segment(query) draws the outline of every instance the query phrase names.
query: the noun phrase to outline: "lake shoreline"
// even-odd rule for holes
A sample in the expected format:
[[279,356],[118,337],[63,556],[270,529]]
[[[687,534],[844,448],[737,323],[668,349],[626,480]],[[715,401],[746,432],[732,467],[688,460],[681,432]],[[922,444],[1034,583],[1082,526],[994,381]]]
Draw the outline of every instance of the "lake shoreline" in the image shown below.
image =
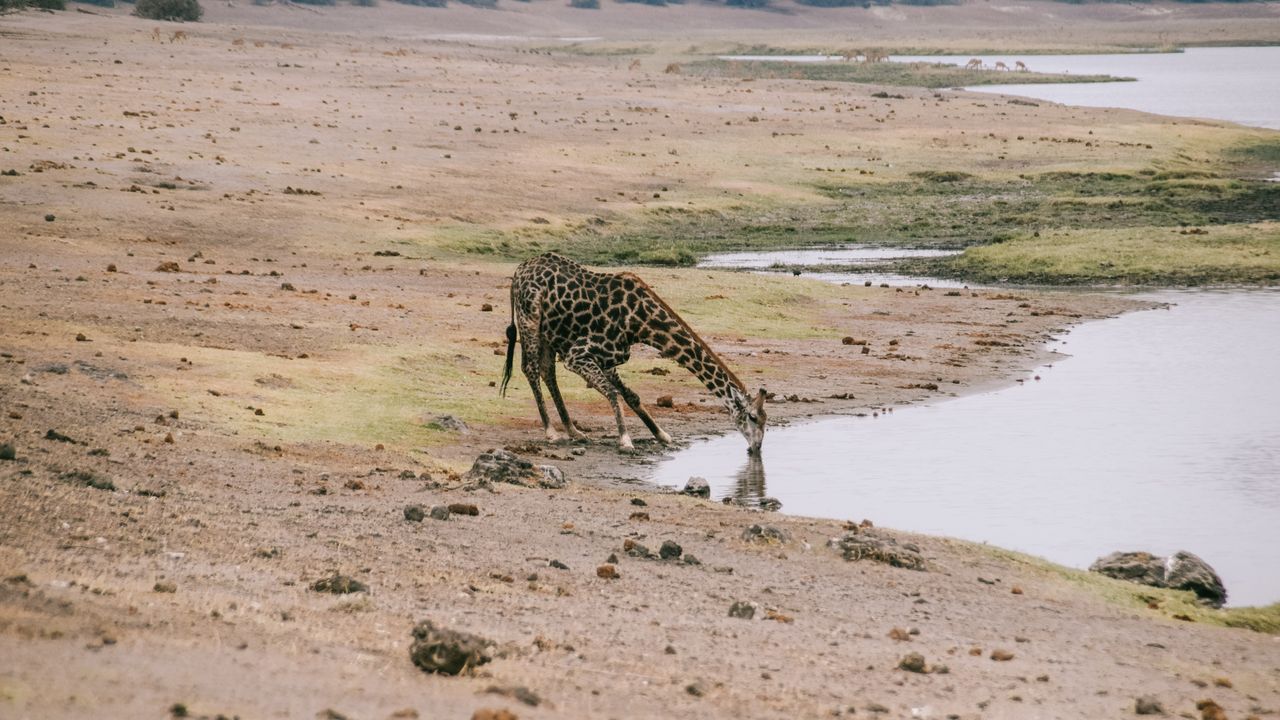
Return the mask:
[[[876,526],[869,535],[919,547],[925,572],[845,557],[826,542],[853,532],[845,522],[760,513],[654,489],[641,478],[662,452],[629,417],[637,452],[615,449],[609,404],[566,371],[559,376],[570,410],[595,439],[589,446],[545,443],[524,378],[499,398],[511,272],[517,260],[554,248],[594,254],[593,266],[634,269],[698,331],[750,387],[797,399],[768,405],[777,422],[835,409],[877,408],[1012,380],[1066,324],[1133,308],[1120,296],[999,289],[952,296],[918,288],[869,288],[635,263],[734,240],[862,235],[805,209],[851,204],[862,227],[934,235],[939,215],[855,193],[934,183],[924,197],[964,231],[974,208],[955,205],[938,169],[1006,177],[1097,168],[1192,170],[1252,132],[1115,111],[1003,104],[978,96],[848,84],[837,99],[814,83],[700,81],[664,71],[706,36],[753,43],[761,20],[821,24],[824,43],[848,36],[832,19],[868,17],[801,8],[781,17],[690,5],[685,16],[627,3],[587,13],[542,2],[494,11],[463,7],[298,8],[209,3],[204,23],[159,26],[116,11],[0,16],[8,56],[0,75],[3,97],[23,98],[4,110],[0,224],[18,241],[0,244],[0,445],[0,552],[0,716],[459,717],[503,709],[522,718],[911,716],[1020,717],[1029,709],[1108,718],[1129,713],[1140,693],[1181,714],[1212,697],[1233,717],[1280,704],[1274,681],[1280,646],[1274,617],[1204,610],[1181,594],[1091,576],[996,548]],[[621,375],[646,401],[671,396],[656,417],[678,439],[731,426],[719,403],[671,361],[639,348]],[[424,674],[408,657],[418,621],[479,635],[495,657],[457,676]],[[1063,15],[1086,23],[1089,43],[1133,36],[1136,8],[1049,6],[1006,21],[1005,29],[1056,38]],[[979,5],[918,10],[867,29],[869,43],[933,32],[944,47],[996,12]],[[481,452],[500,448],[564,471],[564,488],[479,483],[466,475]],[[656,37],[654,53],[622,57],[581,55],[492,37],[505,35]],[[1142,36],[1204,28],[1205,8],[1174,8],[1138,28]],[[1234,37],[1280,24],[1252,5],[1214,26]],[[826,195],[854,177],[869,184],[845,198]],[[481,35],[451,42],[420,37],[430,31]],[[787,536],[751,534],[752,525],[774,526]]]

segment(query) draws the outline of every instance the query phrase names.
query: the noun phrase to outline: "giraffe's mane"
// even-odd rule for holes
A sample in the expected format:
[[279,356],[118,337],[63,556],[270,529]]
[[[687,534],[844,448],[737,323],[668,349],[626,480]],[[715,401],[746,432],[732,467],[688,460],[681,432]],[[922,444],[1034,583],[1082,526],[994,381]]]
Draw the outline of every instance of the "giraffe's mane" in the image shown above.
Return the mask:
[[746,397],[748,394],[745,386],[741,381],[709,344],[672,308],[667,304],[651,286],[641,278],[630,272],[622,272],[616,276],[631,279],[637,283],[638,287],[643,289],[649,297],[667,312],[693,340],[700,344],[722,371],[726,373],[731,383]]

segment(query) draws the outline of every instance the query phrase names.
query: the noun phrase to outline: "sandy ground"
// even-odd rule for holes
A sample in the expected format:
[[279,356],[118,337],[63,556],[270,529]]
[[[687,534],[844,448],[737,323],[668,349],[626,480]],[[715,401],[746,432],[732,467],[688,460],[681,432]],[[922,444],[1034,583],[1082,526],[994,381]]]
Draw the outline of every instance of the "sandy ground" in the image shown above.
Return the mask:
[[[0,435],[18,457],[0,464],[0,717],[165,717],[178,702],[196,716],[469,718],[478,708],[505,708],[522,717],[1113,717],[1131,714],[1136,695],[1155,695],[1171,713],[1196,715],[1195,702],[1211,696],[1234,718],[1280,712],[1280,643],[1263,635],[1176,621],[1168,609],[1113,604],[1072,576],[988,547],[884,531],[923,550],[928,573],[844,560],[826,545],[844,523],[774,515],[656,491],[642,482],[658,447],[623,455],[609,442],[606,404],[569,380],[570,406],[597,440],[585,446],[543,444],[522,381],[505,401],[496,397],[510,263],[480,261],[454,251],[453,239],[548,219],[554,227],[685,204],[721,208],[745,196],[802,197],[805,172],[837,142],[869,147],[859,160],[900,175],[942,152],[955,164],[1106,164],[1167,157],[1235,131],[1128,112],[1000,105],[963,94],[936,106],[835,116],[822,103],[832,92],[806,83],[709,83],[661,75],[660,56],[633,72],[620,60],[529,53],[527,47],[431,39],[391,21],[377,27],[276,28],[305,10],[210,7],[209,23],[185,26],[187,41],[153,40],[153,24],[121,16],[27,14],[0,18],[0,168],[20,174],[0,177]],[[769,412],[782,423],[812,414],[869,411],[1007,383],[1041,359],[1044,340],[1075,322],[1135,308],[1116,295],[846,287],[692,270],[642,270],[643,276],[690,317],[741,375],[779,395]],[[644,397],[674,397],[656,416],[680,440],[729,426],[715,402],[685,375],[640,352],[627,375]],[[492,639],[500,657],[465,677],[425,676],[407,659],[411,625],[423,618]],[[482,449],[503,446],[565,470],[566,489],[469,489],[459,476]],[[999,124],[1007,132],[1097,132],[1094,143],[993,153],[976,131]],[[678,542],[700,565],[634,559],[623,553],[623,542]],[[475,503],[480,515],[407,523],[404,506]],[[369,592],[335,597],[308,588],[335,569],[368,583]],[[743,528],[762,521],[791,531],[790,543],[762,546],[742,541]],[[917,675],[896,666],[911,651],[950,671]],[[452,13],[441,33],[500,31]],[[471,423],[467,433],[433,430],[427,423],[448,413]],[[1272,11],[1249,5],[1225,25],[1239,27]],[[736,600],[760,605],[753,621],[728,617]],[[595,569],[616,552],[620,579],[599,578]],[[74,472],[112,481],[114,491],[83,486]],[[841,89],[860,105],[877,88]],[[893,627],[920,631],[897,641]]]

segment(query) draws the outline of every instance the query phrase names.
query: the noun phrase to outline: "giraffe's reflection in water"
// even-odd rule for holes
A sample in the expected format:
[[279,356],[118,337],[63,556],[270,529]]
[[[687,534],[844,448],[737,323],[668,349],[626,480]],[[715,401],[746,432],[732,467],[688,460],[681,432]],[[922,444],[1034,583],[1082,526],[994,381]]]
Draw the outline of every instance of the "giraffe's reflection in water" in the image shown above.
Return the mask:
[[765,470],[762,458],[758,455],[751,455],[736,475],[735,483],[728,498],[734,503],[753,507],[758,506],[766,491],[766,479]]

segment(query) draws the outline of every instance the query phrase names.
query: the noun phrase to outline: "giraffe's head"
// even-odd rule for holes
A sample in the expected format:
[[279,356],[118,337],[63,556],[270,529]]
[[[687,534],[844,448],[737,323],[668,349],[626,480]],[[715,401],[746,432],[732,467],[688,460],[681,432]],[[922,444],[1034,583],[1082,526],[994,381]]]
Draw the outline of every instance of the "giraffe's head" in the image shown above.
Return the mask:
[[766,420],[765,403],[767,392],[761,387],[753,399],[735,389],[732,393],[730,412],[735,424],[748,442],[748,455],[759,455],[765,430]]

